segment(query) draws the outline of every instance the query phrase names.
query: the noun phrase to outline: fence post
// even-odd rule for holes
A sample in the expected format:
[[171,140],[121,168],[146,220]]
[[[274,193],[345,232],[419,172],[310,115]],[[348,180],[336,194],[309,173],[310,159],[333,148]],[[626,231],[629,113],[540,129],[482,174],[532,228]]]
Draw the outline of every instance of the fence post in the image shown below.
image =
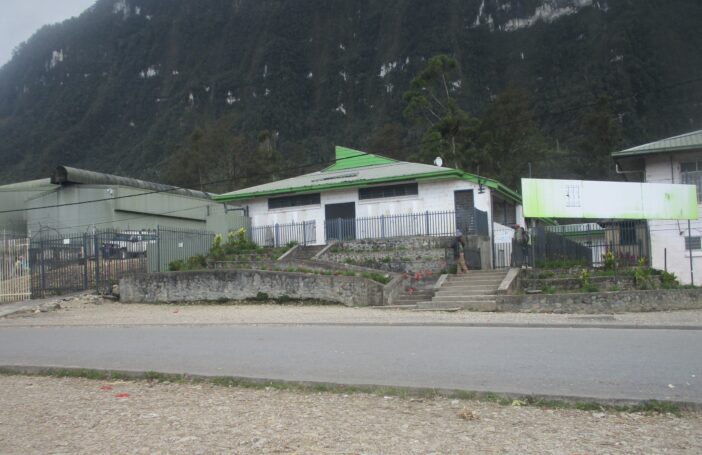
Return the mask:
[[162,246],[161,235],[160,225],[157,225],[157,272],[161,273],[161,250]]
[[274,226],[274,247],[278,247],[279,245],[279,225],[277,222]]
[[342,233],[341,235],[342,225],[341,218],[337,218],[337,240],[342,240]]
[[429,211],[426,211],[425,214],[425,218],[426,234],[427,236],[431,235],[430,232],[429,213]]
[[40,239],[40,271],[41,293],[40,291],[41,297],[45,296],[46,283],[45,270],[44,245],[43,239]]
[[87,290],[89,286],[88,283],[88,275],[89,257],[87,239],[87,233],[83,233],[83,258],[84,262],[83,267],[83,290]]
[[100,257],[99,252],[100,250],[99,245],[99,241],[97,232],[93,232],[93,239],[94,249],[96,253],[95,268],[96,292],[97,290],[99,294],[100,271]]
[[384,215],[381,215],[381,238],[385,238],[385,219]]

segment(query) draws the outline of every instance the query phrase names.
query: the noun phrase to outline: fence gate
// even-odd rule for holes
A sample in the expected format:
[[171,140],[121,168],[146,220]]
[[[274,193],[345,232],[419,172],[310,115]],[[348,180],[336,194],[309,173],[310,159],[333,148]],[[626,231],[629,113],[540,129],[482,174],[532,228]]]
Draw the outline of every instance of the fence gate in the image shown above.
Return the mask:
[[14,302],[24,300],[30,298],[30,277],[28,261],[29,245],[29,240],[26,238],[8,236],[4,233],[0,247],[0,303]]

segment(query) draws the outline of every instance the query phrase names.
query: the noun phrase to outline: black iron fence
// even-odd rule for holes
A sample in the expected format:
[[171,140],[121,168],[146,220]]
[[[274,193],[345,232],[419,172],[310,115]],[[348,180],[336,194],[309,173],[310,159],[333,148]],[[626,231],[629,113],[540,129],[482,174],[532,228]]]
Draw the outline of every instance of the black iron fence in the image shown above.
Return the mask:
[[170,260],[186,260],[192,256],[207,253],[212,244],[214,233],[202,231],[160,227],[152,230],[123,230],[109,229],[72,233],[51,233],[43,232],[30,240],[28,252],[29,260],[30,289],[32,298],[40,298],[93,289],[103,293],[109,293],[113,284],[117,283],[122,274],[132,272],[165,271]]
[[382,216],[345,219],[333,219],[325,220],[325,236],[327,241],[334,240],[372,239],[399,237],[422,236],[454,236],[458,228],[466,235],[489,235],[488,220],[487,213],[474,208],[464,216],[458,217],[454,211],[429,212]]
[[251,240],[260,246],[275,247],[283,246],[293,242],[303,245],[314,244],[316,241],[316,222],[312,220],[297,223],[279,224],[252,227],[248,233]]
[[515,240],[513,247],[513,263],[517,265],[526,264],[541,266],[553,266],[575,264],[591,267],[619,266],[624,267],[637,265],[641,261],[649,263],[650,247],[646,221],[620,221],[600,224],[593,223],[561,226],[538,227],[531,232],[531,243],[527,246]]

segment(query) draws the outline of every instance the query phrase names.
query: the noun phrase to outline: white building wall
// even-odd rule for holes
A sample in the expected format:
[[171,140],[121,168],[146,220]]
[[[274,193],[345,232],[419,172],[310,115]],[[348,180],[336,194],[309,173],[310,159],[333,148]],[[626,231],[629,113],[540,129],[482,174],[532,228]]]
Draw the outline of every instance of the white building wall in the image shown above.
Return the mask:
[[474,189],[475,208],[488,213],[488,223],[492,221],[490,210],[491,205],[489,188],[484,187],[484,193],[480,194],[478,185],[471,182],[460,180],[443,180],[441,181],[418,182],[418,195],[393,198],[387,198],[359,201],[358,188],[321,192],[321,205],[268,210],[268,198],[263,198],[247,201],[241,201],[239,205],[248,207],[253,226],[263,226],[315,220],[316,224],[316,244],[325,244],[324,224],[325,214],[324,205],[330,204],[354,202],[356,206],[356,218],[431,212],[448,211],[455,211],[454,198],[454,191]]
[[[687,221],[653,220],[648,222],[650,234],[651,244],[651,257],[652,267],[662,270],[667,267],[667,271],[675,273],[681,283],[686,284],[691,284],[690,263],[690,252],[685,250],[685,237],[689,235]],[[682,183],[680,167],[680,163],[689,161],[702,160],[702,151],[690,153],[654,155],[646,158],[645,179],[646,183]],[[692,250],[693,267],[695,274],[695,285],[702,284],[702,250]],[[691,236],[702,236],[702,223],[699,219],[691,222]],[[702,205],[699,205],[699,212],[702,213]]]

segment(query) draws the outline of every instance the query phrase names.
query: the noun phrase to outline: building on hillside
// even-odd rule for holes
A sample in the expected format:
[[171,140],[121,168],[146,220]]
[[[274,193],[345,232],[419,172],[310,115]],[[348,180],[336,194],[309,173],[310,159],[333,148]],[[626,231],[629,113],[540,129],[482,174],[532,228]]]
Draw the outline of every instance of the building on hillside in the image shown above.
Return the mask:
[[1,229],[33,235],[44,233],[52,235],[110,228],[122,230],[139,229],[154,229],[159,225],[189,229],[205,229],[207,215],[224,211],[222,204],[213,201],[208,193],[174,187],[146,181],[100,173],[59,165],[49,179],[23,182],[0,187],[0,201],[6,213],[0,214]]
[[[320,245],[332,240],[392,237],[412,235],[453,235],[457,227],[469,235],[474,234],[493,238],[492,231],[510,229],[514,223],[524,224],[520,195],[496,181],[455,169],[396,160],[342,147],[336,147],[336,160],[334,164],[320,171],[215,196],[215,200],[223,202],[235,202],[245,208],[255,230],[265,229],[261,235],[265,244],[271,241],[278,243],[280,238]],[[280,226],[301,226],[300,234],[283,236]]]
[[[627,180],[636,182],[690,184],[697,185],[698,206],[702,200],[702,130],[699,130],[613,153],[618,173],[622,174]],[[681,283],[691,283],[690,264],[690,257],[692,257],[693,268],[702,272],[702,223],[699,219],[690,222],[691,232],[688,232],[688,223],[684,221],[672,221],[656,220],[648,221],[648,234],[650,238],[650,249],[651,265],[658,269],[665,269],[676,274]]]

